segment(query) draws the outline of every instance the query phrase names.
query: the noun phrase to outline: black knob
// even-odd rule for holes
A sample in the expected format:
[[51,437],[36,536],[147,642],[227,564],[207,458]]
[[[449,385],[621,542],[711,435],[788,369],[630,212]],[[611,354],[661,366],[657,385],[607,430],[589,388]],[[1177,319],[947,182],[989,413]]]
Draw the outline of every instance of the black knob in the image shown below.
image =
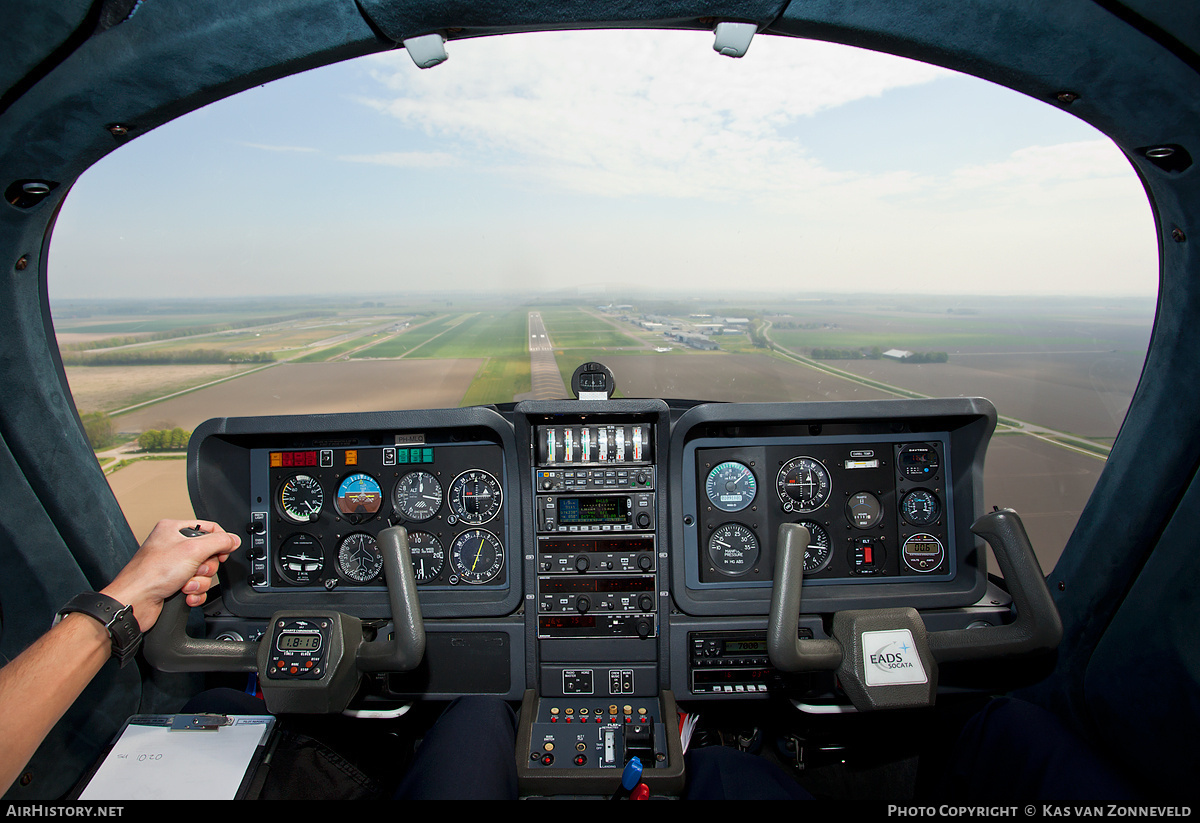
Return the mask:
[[582,555],[576,558],[575,565],[576,569],[581,572],[588,570],[590,563],[589,559],[586,556]]
[[265,523],[261,520],[255,520],[246,525],[246,531],[248,535],[263,534],[265,531]]
[[650,570],[653,564],[653,558],[648,554],[641,554],[637,560],[637,564],[640,569],[644,571]]
[[636,621],[635,626],[637,634],[641,638],[646,638],[650,636],[652,629],[651,623],[645,619]]
[[639,599],[639,607],[644,611],[651,611],[653,608],[653,599],[650,595],[642,594]]
[[579,613],[584,614],[591,608],[590,599],[585,596],[580,596],[576,602],[576,608]]
[[637,525],[642,528],[645,528],[649,526],[651,520],[650,515],[646,512],[640,512],[636,518]]
[[265,575],[261,573],[254,573],[249,578],[251,585],[261,585],[266,582]]

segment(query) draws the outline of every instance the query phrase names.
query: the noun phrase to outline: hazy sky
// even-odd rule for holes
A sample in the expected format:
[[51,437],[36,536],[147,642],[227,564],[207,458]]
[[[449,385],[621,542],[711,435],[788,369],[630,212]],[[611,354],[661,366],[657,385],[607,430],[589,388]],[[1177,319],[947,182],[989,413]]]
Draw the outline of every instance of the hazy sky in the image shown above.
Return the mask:
[[1154,226],[1145,193],[1121,152],[1093,128],[1054,108],[976,79],[883,55],[828,44],[758,36],[740,61],[718,56],[707,33],[607,31],[521,35],[451,42],[449,62],[421,72],[401,50],[310,72],[211,105],[133,141],[89,170],[70,193],[56,229],[49,262],[51,298],[337,293],[364,297],[409,290],[502,288],[551,290],[633,285],[662,295],[744,287],[791,296],[833,291],[1053,294],[1155,294],[1158,268]]

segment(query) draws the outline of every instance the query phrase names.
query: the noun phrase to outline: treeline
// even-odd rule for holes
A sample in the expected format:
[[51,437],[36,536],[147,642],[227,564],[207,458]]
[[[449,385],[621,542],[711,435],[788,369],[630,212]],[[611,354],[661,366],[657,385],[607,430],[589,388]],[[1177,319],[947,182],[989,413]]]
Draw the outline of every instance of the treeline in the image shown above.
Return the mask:
[[84,342],[66,344],[60,347],[61,352],[74,352],[116,347],[120,346],[228,331],[232,331],[243,328],[337,315],[337,311],[325,310],[313,310],[299,313],[269,317],[263,317],[221,324],[184,327],[141,335],[131,336],[117,336]]
[[[854,349],[813,348],[810,355],[813,359],[828,360],[854,360],[865,359],[878,360],[883,358],[883,353],[880,347],[876,346],[869,349],[862,348]],[[915,352],[904,358],[898,358],[899,362],[906,363],[943,363],[948,362],[949,357],[947,352]]]
[[810,355],[813,359],[830,360],[847,360],[870,359],[877,360],[882,358],[882,351],[878,346],[871,349],[851,349],[817,348],[812,349]]
[[186,449],[191,435],[190,431],[183,430],[180,426],[169,430],[147,430],[138,436],[138,444],[141,449],[148,451],[181,450]]
[[908,363],[943,363],[948,362],[949,357],[947,352],[917,352],[902,361]]
[[766,348],[774,352],[774,347],[773,342],[768,339],[765,332],[765,323],[759,318],[752,318],[748,331],[748,335],[753,346],[757,348]]
[[276,357],[273,352],[232,351],[217,349],[188,349],[174,350],[132,349],[87,355],[76,353],[63,353],[62,358],[64,366],[139,365],[217,364],[234,363],[267,363],[275,361]]

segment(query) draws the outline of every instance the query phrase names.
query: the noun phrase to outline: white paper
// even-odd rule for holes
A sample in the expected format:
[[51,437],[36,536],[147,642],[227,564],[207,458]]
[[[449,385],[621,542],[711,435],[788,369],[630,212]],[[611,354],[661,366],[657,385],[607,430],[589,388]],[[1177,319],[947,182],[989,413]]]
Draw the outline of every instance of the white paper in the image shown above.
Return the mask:
[[271,716],[245,716],[232,718],[233,724],[212,730],[174,730],[162,725],[141,725],[132,720],[80,796],[83,801],[116,800],[133,800],[234,799],[258,747],[265,742],[274,720]]

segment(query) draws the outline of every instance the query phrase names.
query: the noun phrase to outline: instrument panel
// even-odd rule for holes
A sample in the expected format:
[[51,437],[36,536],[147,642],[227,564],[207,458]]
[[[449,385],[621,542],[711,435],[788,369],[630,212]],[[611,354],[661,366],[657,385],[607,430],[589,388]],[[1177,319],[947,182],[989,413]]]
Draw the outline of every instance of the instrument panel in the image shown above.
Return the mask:
[[251,522],[263,525],[251,538],[250,584],[257,591],[283,591],[294,588],[331,590],[345,586],[382,590],[382,560],[375,542],[379,531],[394,524],[407,527],[417,585],[431,589],[447,589],[459,586],[504,586],[507,582],[505,557],[504,452],[498,444],[486,442],[424,442],[410,445],[408,436],[396,434],[391,445],[333,445],[323,448],[283,449],[251,449]]
[[390,613],[375,540],[392,524],[406,527],[428,643],[422,669],[375,683],[378,699],[443,698],[466,693],[497,693],[516,700],[528,687],[547,697],[642,697],[670,688],[678,697],[743,698],[796,688],[762,659],[778,529],[783,522],[809,527],[800,631],[823,636],[822,616],[846,609],[913,606],[954,624],[1003,619],[1007,605],[982,606],[988,588],[980,541],[969,531],[982,498],[982,460],[995,422],[995,409],[984,399],[775,404],[669,404],[660,400],[527,401],[505,407],[294,417],[216,419],[199,426],[189,447],[189,487],[197,515],[242,530],[247,539],[223,570],[220,607],[209,615],[208,634],[256,635],[274,612],[286,609],[334,609],[385,625]]
[[735,438],[701,438],[686,446],[683,465],[694,470],[685,476],[683,493],[684,547],[689,586],[700,588],[770,587],[774,561],[773,538],[782,522],[806,525],[811,540],[804,560],[805,582],[815,586],[867,584],[911,578],[950,580],[955,572],[953,489],[945,481],[952,471],[947,433],[931,433],[916,441],[907,435]]

